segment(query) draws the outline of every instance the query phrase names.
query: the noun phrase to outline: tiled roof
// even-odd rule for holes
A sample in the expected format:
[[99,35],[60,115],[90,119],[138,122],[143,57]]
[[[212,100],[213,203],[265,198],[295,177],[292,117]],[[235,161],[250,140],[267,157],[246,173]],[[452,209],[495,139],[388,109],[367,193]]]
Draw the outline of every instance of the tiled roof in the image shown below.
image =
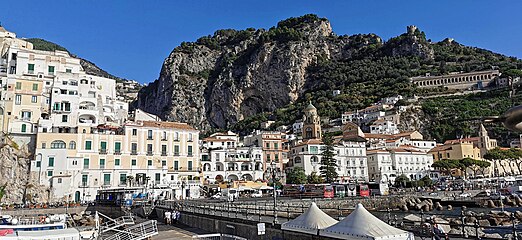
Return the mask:
[[191,130],[195,130],[195,129],[186,123],[171,122],[167,122],[149,121],[144,121],[142,122],[141,122],[143,127],[150,127],[163,128],[176,129]]

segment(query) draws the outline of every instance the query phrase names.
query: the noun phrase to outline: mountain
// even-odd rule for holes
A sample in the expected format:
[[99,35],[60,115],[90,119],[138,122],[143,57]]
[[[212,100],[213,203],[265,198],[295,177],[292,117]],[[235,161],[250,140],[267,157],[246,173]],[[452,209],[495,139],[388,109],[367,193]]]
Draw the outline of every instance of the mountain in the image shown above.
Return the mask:
[[[186,122],[204,131],[213,131],[219,129],[231,129],[242,132],[259,127],[260,122],[269,119],[276,120],[276,125],[289,124],[301,117],[301,110],[311,100],[316,106],[321,116],[337,118],[344,112],[365,107],[383,97],[397,94],[411,96],[439,89],[418,89],[410,83],[409,77],[430,73],[434,75],[460,71],[466,72],[496,68],[503,70],[522,68],[521,60],[482,49],[464,46],[451,39],[435,42],[427,39],[425,33],[414,26],[409,26],[404,34],[385,41],[375,34],[335,35],[327,19],[311,14],[284,20],[268,30],[249,28],[245,30],[220,29],[212,35],[202,37],[193,42],[184,42],[173,50],[164,62],[158,79],[141,90],[134,105],[168,120]],[[341,90],[341,95],[333,96],[332,90]]]

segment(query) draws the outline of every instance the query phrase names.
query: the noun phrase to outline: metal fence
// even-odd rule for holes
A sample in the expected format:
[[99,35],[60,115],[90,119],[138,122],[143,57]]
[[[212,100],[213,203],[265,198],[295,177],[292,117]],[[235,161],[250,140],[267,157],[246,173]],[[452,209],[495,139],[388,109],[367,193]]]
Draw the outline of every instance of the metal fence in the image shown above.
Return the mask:
[[[317,199],[315,200],[288,200],[278,201],[275,209],[273,201],[262,201],[223,202],[187,201],[165,202],[161,203],[159,207],[178,210],[183,213],[200,214],[209,217],[227,218],[231,221],[236,221],[241,220],[255,222],[273,223],[276,215],[280,224],[293,219],[306,211],[312,201],[316,202],[319,207],[325,212],[334,218],[341,219],[353,211],[355,205],[348,207],[343,207],[332,200],[324,199]],[[375,215],[382,220],[393,226],[412,232],[417,236],[430,238],[433,234],[429,227],[430,219],[441,218],[446,219],[451,218],[457,220],[449,223],[437,223],[439,224],[451,226],[452,229],[459,229],[452,232],[450,236],[458,238],[477,238],[477,234],[482,239],[505,239],[509,234],[512,239],[521,239],[519,232],[522,232],[520,221],[516,218],[514,213],[505,214],[499,219],[499,222],[510,223],[510,226],[491,226],[479,224],[484,217],[470,215],[466,212],[466,208],[462,208],[460,211],[444,212],[430,211],[432,212],[414,211],[405,212],[396,210],[370,211]],[[408,221],[403,218],[409,214],[415,214],[419,216],[419,221]],[[496,235],[492,233],[498,233],[501,235]]]

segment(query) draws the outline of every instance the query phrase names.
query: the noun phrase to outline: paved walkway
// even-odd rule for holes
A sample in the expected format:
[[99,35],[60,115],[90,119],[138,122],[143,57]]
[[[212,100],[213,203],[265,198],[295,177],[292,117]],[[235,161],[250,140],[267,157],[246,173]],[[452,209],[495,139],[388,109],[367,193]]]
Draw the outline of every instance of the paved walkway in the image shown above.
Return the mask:
[[176,224],[172,226],[167,225],[162,222],[158,221],[158,226],[159,234],[153,237],[153,239],[158,239],[156,240],[165,239],[179,239],[184,240],[193,239],[192,236],[194,235],[203,234],[207,234],[209,233],[205,231],[197,228],[193,228],[185,225],[180,224]]

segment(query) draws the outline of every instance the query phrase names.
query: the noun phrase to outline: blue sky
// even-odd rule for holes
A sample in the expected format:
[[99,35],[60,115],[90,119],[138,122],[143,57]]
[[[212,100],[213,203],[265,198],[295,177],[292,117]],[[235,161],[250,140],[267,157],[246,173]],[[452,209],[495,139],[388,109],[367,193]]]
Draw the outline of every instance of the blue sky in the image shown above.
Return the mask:
[[96,0],[59,0],[47,1],[25,0],[4,2],[0,20],[3,26],[9,30],[17,33],[19,37],[38,37],[58,43],[78,55],[93,62],[114,75],[147,83],[157,78],[164,59],[177,46],[183,41],[194,41],[201,36],[212,34],[217,30],[226,28],[243,29],[250,27],[268,29],[279,21],[290,17],[313,13],[329,19],[336,34],[375,33],[385,39],[404,33],[407,25],[417,25],[432,40],[439,41],[447,37],[451,37],[463,44],[487,49],[522,59],[522,18],[519,13],[522,8],[522,1],[485,1],[479,0],[447,1],[443,0],[431,1],[322,1],[315,0],[277,1],[268,0],[258,1],[239,0],[235,1],[199,0],[172,1],[162,0],[149,1],[117,0],[106,1]]

